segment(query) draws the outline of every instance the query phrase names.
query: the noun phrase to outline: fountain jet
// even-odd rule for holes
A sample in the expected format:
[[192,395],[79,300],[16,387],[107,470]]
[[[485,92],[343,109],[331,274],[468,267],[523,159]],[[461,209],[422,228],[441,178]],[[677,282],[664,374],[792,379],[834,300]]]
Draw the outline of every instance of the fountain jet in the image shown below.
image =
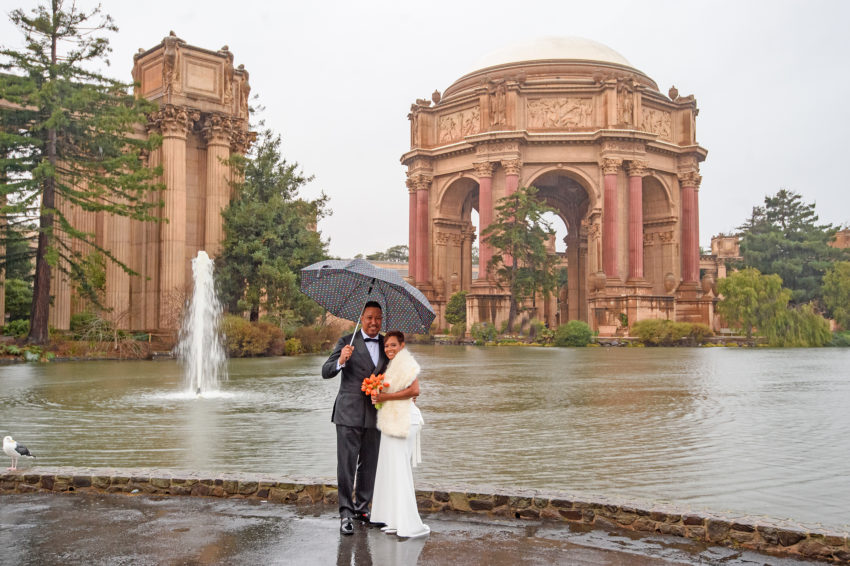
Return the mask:
[[218,390],[220,381],[227,379],[226,357],[220,332],[221,306],[215,291],[213,272],[214,262],[205,251],[199,251],[197,257],[192,260],[194,288],[181,328],[177,348],[177,356],[184,368],[184,381],[188,391],[199,396]]

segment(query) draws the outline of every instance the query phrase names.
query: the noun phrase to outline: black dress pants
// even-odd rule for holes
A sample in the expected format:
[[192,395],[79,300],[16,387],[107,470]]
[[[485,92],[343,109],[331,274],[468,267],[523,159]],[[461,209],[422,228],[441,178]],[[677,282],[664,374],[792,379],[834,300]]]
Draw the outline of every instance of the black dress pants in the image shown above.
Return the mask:
[[341,518],[353,516],[368,512],[372,500],[380,441],[380,431],[375,428],[354,427],[337,424],[337,456],[338,466],[337,470],[339,511]]

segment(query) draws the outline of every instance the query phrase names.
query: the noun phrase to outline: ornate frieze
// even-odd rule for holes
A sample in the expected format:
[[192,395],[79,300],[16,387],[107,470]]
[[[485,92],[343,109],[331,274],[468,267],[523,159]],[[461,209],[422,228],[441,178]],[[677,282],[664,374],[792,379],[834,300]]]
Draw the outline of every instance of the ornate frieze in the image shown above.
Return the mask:
[[476,153],[480,156],[494,154],[500,154],[511,153],[515,154],[519,152],[519,143],[515,141],[508,141],[506,142],[501,142],[481,143],[476,146]]
[[668,243],[672,243],[676,242],[675,233],[672,229],[668,231],[660,232],[645,232],[643,240],[645,245],[661,244]]
[[462,234],[458,233],[437,231],[435,235],[435,240],[437,244],[442,245],[452,244],[456,245],[460,245],[463,241],[464,238]]
[[590,127],[592,123],[593,106],[591,98],[567,97],[543,97],[527,99],[527,124],[530,129],[565,129]]
[[476,105],[475,107],[463,110],[442,116],[439,119],[438,139],[440,144],[456,142],[467,136],[476,134],[480,132],[480,108]]
[[600,166],[602,169],[604,175],[618,174],[621,168],[623,163],[623,159],[613,158],[603,158],[601,161]]
[[495,166],[495,163],[489,162],[478,162],[473,164],[475,174],[478,178],[487,177],[492,177]]
[[646,107],[642,107],[642,121],[641,128],[645,131],[656,134],[663,139],[672,140],[672,120],[671,113],[662,110]]
[[501,164],[505,171],[505,175],[514,175],[518,176],[522,167],[522,162],[518,159],[512,159],[508,160],[502,160]]
[[604,153],[610,152],[629,153],[633,154],[636,153],[644,153],[645,147],[643,143],[619,140],[604,140],[601,145],[601,151]]

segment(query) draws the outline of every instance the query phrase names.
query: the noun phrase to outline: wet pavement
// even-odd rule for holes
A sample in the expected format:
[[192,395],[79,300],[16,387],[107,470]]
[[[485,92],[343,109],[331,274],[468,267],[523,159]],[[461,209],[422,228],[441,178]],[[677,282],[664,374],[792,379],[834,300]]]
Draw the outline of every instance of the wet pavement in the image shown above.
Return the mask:
[[79,494],[0,494],[0,565],[41,566],[78,564],[111,566],[180,565],[358,565],[490,565],[494,566],[567,564],[584,565],[662,565],[679,564],[788,566],[815,563],[701,544],[676,537],[662,536],[639,537],[633,533],[618,533],[550,524],[540,521],[496,520],[484,522],[480,518],[446,514],[422,515],[433,533],[424,539],[403,539],[357,524],[354,536],[339,535],[337,514],[327,508],[304,508],[258,501],[204,498]]

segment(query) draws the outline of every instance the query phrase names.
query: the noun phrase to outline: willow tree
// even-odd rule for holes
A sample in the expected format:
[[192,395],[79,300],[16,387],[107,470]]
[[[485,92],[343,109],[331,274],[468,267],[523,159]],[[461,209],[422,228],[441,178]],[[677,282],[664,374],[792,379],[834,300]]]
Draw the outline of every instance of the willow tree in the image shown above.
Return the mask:
[[100,212],[153,222],[152,209],[160,204],[147,201],[146,192],[162,188],[152,182],[160,172],[146,168],[143,154],[158,146],[160,138],[145,136],[141,126],[155,106],[132,95],[132,85],[104,76],[96,66],[109,63],[106,57],[111,50],[106,34],[118,30],[111,17],[102,13],[99,6],[91,11],[79,11],[74,3],[66,7],[61,0],[53,0],[26,12],[18,8],[10,13],[10,19],[23,35],[23,47],[16,49],[4,44],[0,49],[0,100],[4,101],[2,126],[3,168],[7,178],[1,192],[5,200],[0,214],[13,218],[37,221],[34,288],[28,341],[35,343],[47,342],[51,271],[59,268],[85,289],[83,262],[90,251],[95,249],[130,273],[129,268],[96,242],[94,234],[76,229],[70,216],[71,206],[87,212]]
[[488,265],[494,272],[501,284],[507,287],[510,292],[510,307],[508,321],[508,330],[513,332],[513,325],[521,303],[529,299],[534,300],[537,292],[549,293],[557,287],[558,279],[557,256],[549,252],[547,244],[555,232],[549,222],[545,220],[543,215],[554,210],[537,198],[538,190],[533,186],[520,188],[512,194],[501,199],[496,209],[496,218],[482,233],[482,239],[493,248],[494,252]]

